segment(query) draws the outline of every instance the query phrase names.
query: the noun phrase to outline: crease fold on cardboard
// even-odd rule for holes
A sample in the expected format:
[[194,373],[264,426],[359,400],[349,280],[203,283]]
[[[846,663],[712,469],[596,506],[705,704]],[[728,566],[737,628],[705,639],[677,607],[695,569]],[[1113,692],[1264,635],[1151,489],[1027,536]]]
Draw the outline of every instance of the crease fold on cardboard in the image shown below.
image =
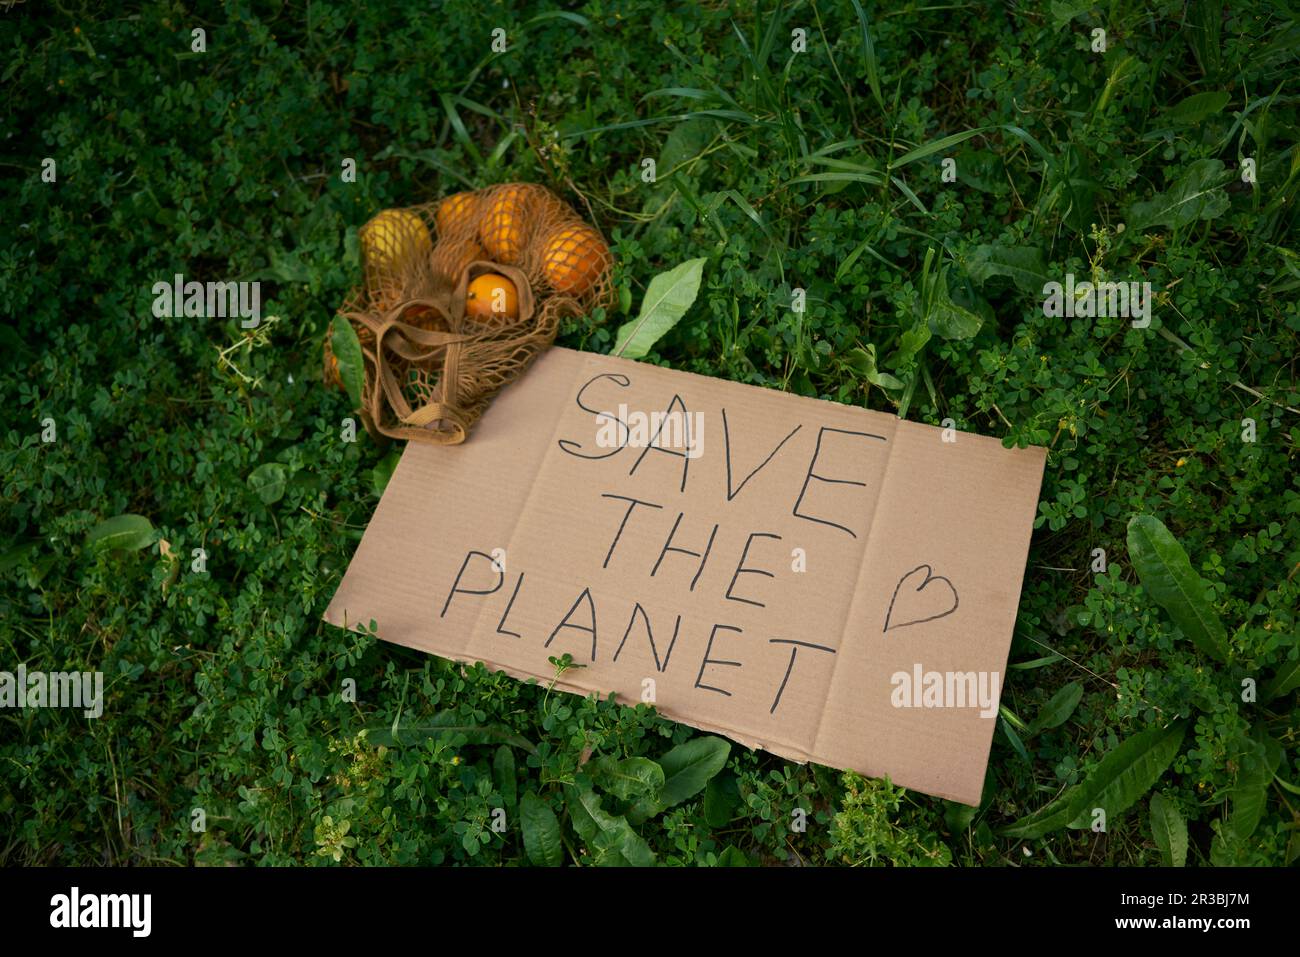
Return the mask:
[[900,420],[891,415],[595,354],[553,348],[500,394],[465,445],[441,447],[408,444],[325,616],[334,625],[375,620],[383,640],[549,684],[556,676],[550,657],[570,654],[575,665],[554,682],[558,690],[653,702],[661,715],[794,760],[850,769],[965,804],[979,803],[997,711],[995,699],[1006,667],[1045,457],[1044,449],[1005,449],[997,439]]

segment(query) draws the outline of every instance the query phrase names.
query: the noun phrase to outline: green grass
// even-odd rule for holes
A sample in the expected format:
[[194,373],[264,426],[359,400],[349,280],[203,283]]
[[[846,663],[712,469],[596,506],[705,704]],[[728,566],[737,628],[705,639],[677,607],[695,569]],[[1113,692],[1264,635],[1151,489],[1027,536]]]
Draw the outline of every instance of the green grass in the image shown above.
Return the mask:
[[[1300,550],[1297,197],[1297,18],[1281,4],[1154,3],[950,5],[586,3],[575,12],[479,4],[232,3],[191,14],[176,4],[18,4],[1,16],[0,369],[0,669],[103,670],[107,697],[102,719],[56,710],[0,711],[0,863],[503,863],[649,860],[661,863],[1158,864],[1185,821],[1189,863],[1290,863],[1300,856],[1296,691]],[[731,747],[720,771],[697,733],[636,708],[559,694],[325,626],[320,617],[376,504],[391,449],[338,439],[348,400],[320,385],[321,344],[334,311],[359,277],[356,228],[377,210],[511,179],[545,183],[598,223],[613,244],[622,303],[638,304],[652,275],[693,257],[708,257],[698,301],[645,360],[1050,448],[985,798],[978,812],[856,776]],[[179,272],[200,280],[262,280],[266,323],[250,337],[233,321],[152,317],[152,285]],[[1198,609],[1223,623],[1219,649],[1130,557],[1129,520],[1156,515],[1186,551]],[[1084,278],[1151,282],[1152,322],[1044,316],[1042,283]],[[98,548],[86,538],[104,519],[138,514],[168,546]],[[568,321],[562,344],[607,353],[627,307]],[[1110,810],[1105,832],[1072,826],[1077,795]],[[1101,790],[1119,759],[1141,750],[1129,788]],[[666,767],[682,791],[665,798],[654,775]],[[426,732],[383,739],[396,720]],[[495,26],[507,30],[508,52],[490,50]],[[792,53],[792,29],[806,29],[806,52]],[[196,27],[206,30],[206,53],[190,52]],[[338,175],[350,156],[360,171],[354,184]]]

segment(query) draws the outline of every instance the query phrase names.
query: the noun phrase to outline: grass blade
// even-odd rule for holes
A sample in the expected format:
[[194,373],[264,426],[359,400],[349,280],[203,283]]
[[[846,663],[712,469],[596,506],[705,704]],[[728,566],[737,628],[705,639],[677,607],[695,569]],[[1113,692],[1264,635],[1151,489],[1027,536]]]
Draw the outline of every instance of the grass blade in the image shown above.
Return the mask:
[[948,149],[986,131],[988,128],[978,128],[960,133],[954,134],[929,143],[910,151],[889,164],[890,170],[897,170],[916,161]]
[[882,113],[886,110],[880,82],[879,66],[867,16],[859,0],[851,0],[854,9],[858,19],[861,30],[865,68],[869,86]]

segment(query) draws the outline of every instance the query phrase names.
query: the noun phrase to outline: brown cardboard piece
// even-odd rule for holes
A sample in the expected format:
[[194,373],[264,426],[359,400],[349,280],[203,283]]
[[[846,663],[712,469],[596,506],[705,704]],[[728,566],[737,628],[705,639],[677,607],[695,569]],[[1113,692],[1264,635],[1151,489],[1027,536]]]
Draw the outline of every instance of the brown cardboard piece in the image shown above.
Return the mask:
[[483,662],[516,677],[550,682],[555,670],[547,657],[571,654],[575,664],[555,686],[568,692],[611,694],[632,705],[650,696],[662,715],[789,758],[890,777],[896,784],[975,806],[979,802],[1014,623],[1045,456],[1044,449],[1008,450],[995,439],[903,421],[895,416],[604,356],[555,348],[498,397],[466,444],[446,447],[408,444],[325,617],[338,626],[377,621],[380,638],[454,660]]

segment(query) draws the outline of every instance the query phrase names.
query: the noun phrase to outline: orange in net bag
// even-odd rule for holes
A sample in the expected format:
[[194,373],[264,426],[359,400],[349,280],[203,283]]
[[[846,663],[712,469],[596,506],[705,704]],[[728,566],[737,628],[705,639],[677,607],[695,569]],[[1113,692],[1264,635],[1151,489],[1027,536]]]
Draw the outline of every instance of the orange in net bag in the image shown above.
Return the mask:
[[[510,183],[452,195],[434,203],[380,211],[359,230],[365,284],[351,293],[338,312],[355,329],[366,365],[361,414],[368,430],[390,437],[442,444],[462,443],[497,392],[524,372],[530,363],[554,342],[561,319],[612,304],[612,255],[601,234],[546,188],[528,183]],[[330,385],[341,386],[328,335],[325,344],[325,379]]]

